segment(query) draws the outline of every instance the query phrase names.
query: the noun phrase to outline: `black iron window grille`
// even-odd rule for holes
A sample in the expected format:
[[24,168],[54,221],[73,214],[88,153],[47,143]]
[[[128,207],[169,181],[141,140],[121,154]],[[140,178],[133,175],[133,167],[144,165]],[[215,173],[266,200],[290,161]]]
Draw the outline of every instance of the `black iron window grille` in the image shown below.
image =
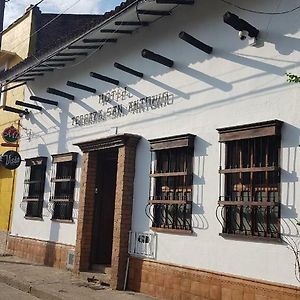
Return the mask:
[[47,157],[37,157],[39,158],[26,159],[25,170],[24,192],[23,196],[23,200],[26,204],[26,210],[25,217],[32,218],[42,218],[42,213],[44,198],[44,190],[46,174],[47,162]]
[[[253,124],[231,128],[219,129],[220,135],[220,191],[217,215],[222,227],[222,234],[269,238],[280,238],[280,160],[281,128],[282,122],[276,120],[267,122]],[[222,157],[222,151],[225,147],[225,151],[224,160]]]
[[51,181],[51,192],[50,201],[53,202],[53,213],[52,220],[72,220],[72,216],[74,199],[74,192],[76,179],[77,153],[69,153],[65,154],[53,155],[53,163]]
[[174,137],[151,140],[151,164],[149,201],[146,210],[147,216],[152,220],[152,230],[161,231],[177,231],[192,231],[192,225],[191,221],[192,215],[192,196],[193,174],[194,135],[188,134]]

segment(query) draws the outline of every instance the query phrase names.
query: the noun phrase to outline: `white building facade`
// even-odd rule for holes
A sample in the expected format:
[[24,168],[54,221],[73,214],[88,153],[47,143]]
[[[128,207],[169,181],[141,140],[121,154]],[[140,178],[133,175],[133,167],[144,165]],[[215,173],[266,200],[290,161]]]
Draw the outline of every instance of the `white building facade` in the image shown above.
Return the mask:
[[[7,80],[36,79],[27,83],[26,99],[29,103],[42,107],[42,111],[29,108],[30,113],[23,118],[20,153],[25,162],[18,168],[17,187],[9,249],[15,254],[62,268],[66,266],[68,252],[75,252],[74,271],[88,271],[95,264],[112,265],[112,287],[121,289],[127,279],[127,288],[144,292],[163,299],[272,299],[296,299],[300,298],[299,279],[299,257],[290,248],[299,250],[299,171],[300,106],[298,85],[288,83],[285,73],[299,73],[300,9],[292,11],[299,4],[297,0],[239,1],[234,6],[217,0],[207,1],[194,0],[185,5],[174,2],[164,4],[153,1],[129,1],[99,25],[52,51],[37,62],[16,71]],[[229,11],[259,30],[257,39],[248,31],[244,32],[246,39],[241,41],[238,30],[223,21],[223,15]],[[126,269],[129,231],[133,232],[128,273]],[[151,252],[139,250],[139,243],[144,245],[153,247]],[[205,44],[196,48],[193,38]],[[236,22],[232,14],[229,22]],[[54,102],[41,103],[45,99]]]

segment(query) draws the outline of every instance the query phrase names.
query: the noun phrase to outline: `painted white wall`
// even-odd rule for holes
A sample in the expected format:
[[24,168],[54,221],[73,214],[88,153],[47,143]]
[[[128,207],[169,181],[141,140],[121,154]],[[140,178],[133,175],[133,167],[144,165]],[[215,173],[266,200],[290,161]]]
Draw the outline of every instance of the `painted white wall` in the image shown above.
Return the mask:
[[[157,260],[193,267],[282,283],[299,285],[294,276],[294,257],[284,244],[234,240],[220,238],[221,227],[215,216],[218,197],[218,185],[219,149],[217,128],[276,119],[284,121],[282,133],[282,215],[288,222],[294,222],[300,211],[298,175],[300,171],[299,154],[300,117],[299,86],[286,83],[285,72],[300,73],[300,25],[299,10],[293,13],[274,16],[256,14],[236,9],[219,1],[209,1],[196,1],[196,5],[181,8],[172,15],[119,40],[117,44],[107,46],[83,62],[40,78],[30,85],[27,97],[32,94],[51,99],[59,99],[59,109],[44,104],[45,111],[32,114],[29,120],[24,120],[20,152],[23,158],[28,158],[72,151],[81,152],[75,143],[102,138],[114,134],[116,127],[119,133],[139,134],[143,137],[137,150],[133,216],[133,230],[149,230],[149,221],[143,212],[148,199],[150,154],[148,139],[187,133],[195,134],[194,183],[193,214],[194,234],[190,236],[159,234]],[[135,98],[154,95],[166,91],[175,95],[174,104],[163,108],[83,127],[73,127],[71,117],[102,109],[97,97],[66,86],[66,81],[70,80],[96,87],[99,94],[113,89],[113,85],[88,77],[91,70],[120,80],[123,87],[127,86]],[[76,224],[52,223],[46,208],[49,195],[50,165],[49,160],[45,198],[44,222],[24,220],[24,213],[20,207],[23,192],[24,166],[19,168],[17,182],[17,197],[15,202],[12,234],[76,245]],[[223,22],[222,16],[228,10],[237,14],[259,28],[264,45],[260,48],[249,47],[247,41],[240,41],[235,30]],[[238,1],[239,5],[262,11],[284,11],[299,5],[297,0],[284,1],[274,0],[250,1]],[[206,54],[179,39],[178,34],[182,29],[215,48],[212,55]],[[141,51],[144,47],[175,60],[175,66],[171,69],[142,58]],[[145,73],[143,81],[112,67],[115,60]],[[47,94],[47,87],[52,87],[75,94],[76,98],[74,102]],[[79,195],[80,165],[79,160],[77,173],[76,202]],[[33,130],[31,134],[24,129]],[[293,233],[297,232],[294,225]]]

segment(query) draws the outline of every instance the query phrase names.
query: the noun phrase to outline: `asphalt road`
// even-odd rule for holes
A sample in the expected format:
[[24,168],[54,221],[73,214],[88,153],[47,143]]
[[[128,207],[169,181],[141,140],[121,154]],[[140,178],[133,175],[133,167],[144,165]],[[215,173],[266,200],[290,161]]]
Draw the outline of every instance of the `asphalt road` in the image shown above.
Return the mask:
[[0,283],[0,300],[38,300],[38,298],[37,298],[19,290],[11,287],[3,283]]

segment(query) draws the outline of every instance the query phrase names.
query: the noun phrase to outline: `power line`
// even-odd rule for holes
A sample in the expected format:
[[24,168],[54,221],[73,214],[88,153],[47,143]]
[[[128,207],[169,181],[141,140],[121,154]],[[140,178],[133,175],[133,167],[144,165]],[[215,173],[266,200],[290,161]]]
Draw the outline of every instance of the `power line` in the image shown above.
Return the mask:
[[225,0],[220,0],[220,1],[232,6],[241,10],[242,10],[253,13],[257,14],[268,15],[281,15],[290,13],[295,11],[299,9],[300,9],[300,5],[292,9],[284,11],[278,12],[268,12],[252,10],[247,8],[242,7],[229,1]]

